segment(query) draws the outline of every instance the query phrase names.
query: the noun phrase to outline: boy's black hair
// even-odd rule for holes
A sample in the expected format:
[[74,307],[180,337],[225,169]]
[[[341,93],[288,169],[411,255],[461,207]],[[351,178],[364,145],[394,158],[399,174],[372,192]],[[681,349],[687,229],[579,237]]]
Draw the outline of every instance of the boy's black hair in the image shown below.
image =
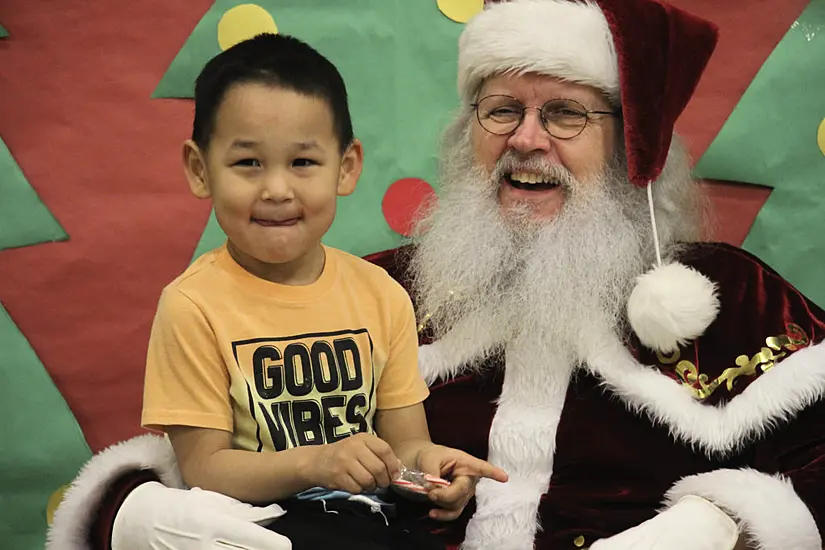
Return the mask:
[[344,81],[336,67],[326,58],[306,43],[293,37],[277,34],[261,34],[230,47],[209,61],[198,76],[195,88],[195,114],[193,124],[192,140],[203,150],[207,148],[213,134],[217,111],[227,91],[234,85],[245,83],[261,83],[280,87],[302,94],[324,100],[332,111],[334,132],[339,142],[341,152],[345,151],[353,139],[353,131]]

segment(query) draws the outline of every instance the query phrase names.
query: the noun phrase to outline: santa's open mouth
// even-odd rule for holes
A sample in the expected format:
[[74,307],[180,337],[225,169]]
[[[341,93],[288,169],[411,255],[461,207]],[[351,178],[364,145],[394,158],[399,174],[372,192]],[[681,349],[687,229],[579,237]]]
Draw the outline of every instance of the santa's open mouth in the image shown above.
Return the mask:
[[527,172],[512,172],[504,175],[504,180],[511,186],[517,189],[531,191],[544,191],[553,189],[559,186],[559,182],[543,175]]

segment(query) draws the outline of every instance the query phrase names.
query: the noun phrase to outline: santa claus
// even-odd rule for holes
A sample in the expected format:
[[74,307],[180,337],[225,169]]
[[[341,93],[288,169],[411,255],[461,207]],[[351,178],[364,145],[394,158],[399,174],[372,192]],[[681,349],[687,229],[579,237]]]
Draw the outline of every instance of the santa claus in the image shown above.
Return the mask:
[[[458,81],[462,107],[443,140],[441,192],[437,205],[421,220],[421,236],[413,247],[371,257],[407,285],[416,301],[422,326],[421,368],[432,388],[427,410],[433,439],[485,457],[510,473],[508,484],[479,482],[475,501],[458,521],[433,527],[450,543],[467,549],[730,550],[734,548],[820,550],[825,524],[825,331],[825,314],[762,262],[738,248],[701,241],[707,213],[684,150],[673,136],[673,124],[692,94],[717,40],[714,25],[655,0],[515,0],[491,4],[468,24],[460,39]],[[54,517],[49,549],[282,548],[263,526],[278,513],[183,486],[166,440],[144,435],[102,452],[82,471]]]

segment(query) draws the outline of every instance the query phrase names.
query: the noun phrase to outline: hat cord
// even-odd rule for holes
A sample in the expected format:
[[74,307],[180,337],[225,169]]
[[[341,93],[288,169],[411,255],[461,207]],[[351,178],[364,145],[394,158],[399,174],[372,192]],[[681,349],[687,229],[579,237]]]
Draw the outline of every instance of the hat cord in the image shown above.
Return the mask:
[[651,224],[657,263],[657,266],[661,267],[662,263],[660,245],[658,235],[657,226],[655,218],[654,205],[652,193],[653,182],[651,180],[647,187],[647,193],[650,216]]

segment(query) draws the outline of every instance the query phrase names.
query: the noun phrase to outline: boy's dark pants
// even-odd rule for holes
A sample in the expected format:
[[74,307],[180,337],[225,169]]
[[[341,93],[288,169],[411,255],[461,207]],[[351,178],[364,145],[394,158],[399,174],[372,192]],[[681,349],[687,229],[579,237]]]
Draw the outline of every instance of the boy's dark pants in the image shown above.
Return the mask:
[[270,525],[269,529],[285,536],[291,540],[293,550],[315,550],[327,548],[338,550],[445,550],[446,546],[439,538],[426,531],[421,523],[415,519],[390,517],[372,511],[366,504],[344,500],[314,501],[300,501],[290,500],[279,504],[288,512]]

